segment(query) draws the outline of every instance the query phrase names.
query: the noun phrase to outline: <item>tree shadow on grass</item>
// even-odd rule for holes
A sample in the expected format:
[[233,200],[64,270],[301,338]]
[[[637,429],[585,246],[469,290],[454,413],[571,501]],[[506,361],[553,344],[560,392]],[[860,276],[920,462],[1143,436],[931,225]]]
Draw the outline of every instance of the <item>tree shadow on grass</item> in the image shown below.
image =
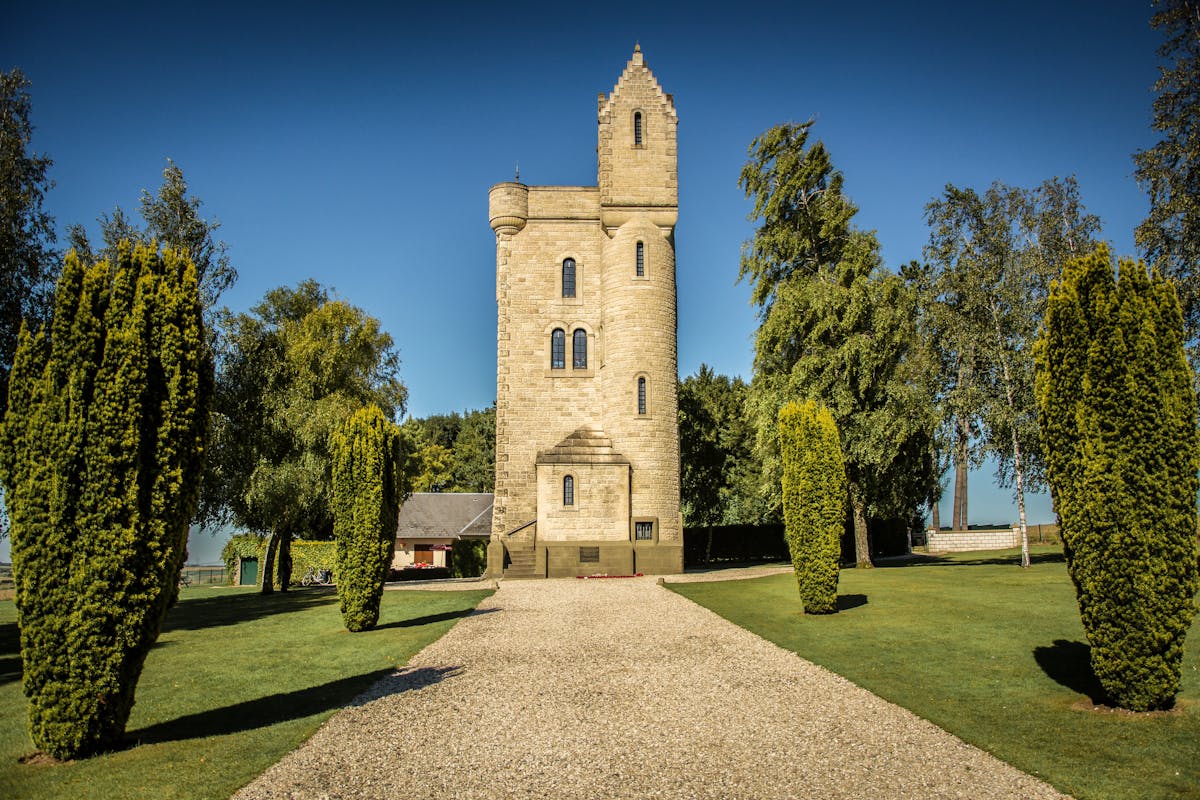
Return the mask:
[[20,680],[22,676],[22,664],[20,656],[19,635],[18,627],[15,622],[0,624],[0,685]]
[[458,667],[403,670],[399,673],[392,669],[376,670],[289,692],[284,692],[180,717],[128,732],[126,738],[127,746],[194,739],[237,733],[298,719],[345,706],[382,678],[391,675],[395,679],[387,682],[385,691],[371,693],[380,696],[418,689],[435,683],[458,672]]
[[[959,558],[949,555],[934,555],[915,554],[908,556],[894,557],[876,560],[875,567],[880,568],[937,567],[990,566],[1020,566],[1020,556],[1008,554],[993,557]],[[1031,565],[1065,563],[1065,555],[1059,551],[1049,553],[1032,553],[1030,559]]]
[[284,593],[278,592],[268,595],[262,595],[255,591],[248,591],[216,594],[208,597],[185,597],[169,611],[162,627],[163,633],[175,630],[196,630],[238,624],[274,615],[302,611],[315,606],[337,604],[337,596],[334,592],[310,590],[292,591]]
[[1058,639],[1050,646],[1042,646],[1034,648],[1033,657],[1045,674],[1059,684],[1072,691],[1087,696],[1094,706],[1107,703],[1107,697],[1090,664],[1090,646],[1082,642]]
[[838,612],[854,609],[868,604],[868,599],[867,595],[861,594],[839,594],[837,597],[837,608]]
[[395,628],[404,628],[417,626],[462,618],[474,614],[484,614],[499,610],[494,608],[486,609],[473,609],[469,608],[452,611],[399,620],[376,626],[373,630],[381,630]]

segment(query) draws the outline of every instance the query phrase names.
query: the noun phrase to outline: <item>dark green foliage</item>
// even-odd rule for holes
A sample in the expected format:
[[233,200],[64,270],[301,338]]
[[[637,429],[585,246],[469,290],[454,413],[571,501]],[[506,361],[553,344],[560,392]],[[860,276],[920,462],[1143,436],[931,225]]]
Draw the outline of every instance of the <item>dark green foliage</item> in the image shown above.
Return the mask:
[[337,559],[336,574],[342,614],[347,630],[355,632],[372,629],[378,620],[383,587],[393,556],[399,508],[406,488],[399,429],[373,404],[357,411],[333,437],[333,509]]
[[811,400],[788,403],[780,409],[778,417],[780,447],[783,465],[782,494],[786,537],[805,613],[813,614],[836,613],[841,540],[847,507],[846,477],[837,426],[829,409]]
[[423,418],[411,418],[404,423],[403,432],[410,442],[413,452],[414,492],[469,492],[476,493],[493,491],[495,472],[495,405],[487,409],[431,415]]
[[1152,128],[1163,136],[1152,148],[1135,153],[1136,179],[1147,190],[1150,200],[1149,216],[1136,228],[1135,237],[1138,245],[1158,270],[1176,281],[1194,369],[1200,369],[1200,271],[1200,204],[1195,200],[1200,194],[1200,66],[1200,2],[1196,0],[1156,0],[1151,24],[1165,35],[1157,54],[1164,60],[1155,88]]
[[680,382],[678,393],[681,469],[681,499],[685,526],[755,524],[777,520],[778,513],[760,491],[762,465],[755,449],[755,427],[746,407],[750,388],[740,379],[716,374],[704,363],[697,372]]
[[43,211],[43,195],[53,184],[46,174],[53,163],[50,158],[30,151],[33,127],[30,121],[32,104],[29,92],[30,82],[18,68],[0,73],[0,420],[4,417],[6,387],[23,318],[41,322],[49,315],[54,266],[58,255],[53,248],[55,237],[52,217]]
[[450,576],[456,578],[477,577],[483,574],[486,564],[487,541],[479,539],[457,539],[452,544],[452,548],[450,552]]
[[14,365],[10,412],[0,433],[0,469],[12,513],[12,551],[26,694],[30,699],[29,731],[37,747],[59,758],[83,756],[117,745],[122,737],[145,656],[156,639],[166,609],[174,601],[191,518],[195,511],[212,387],[212,367],[202,321],[195,267],[180,253],[124,244],[118,249],[117,261],[86,266],[72,253],[67,256],[58,285],[50,331],[23,332]]
[[1060,530],[1091,651],[1092,668],[1110,698],[1118,705],[1138,711],[1170,708],[1179,689],[1184,637],[1195,612],[1194,597],[1198,587],[1196,502],[1200,464],[1196,404],[1183,347],[1183,323],[1173,284],[1156,273],[1149,276],[1143,263],[1121,260],[1117,278],[1108,249],[1102,245],[1091,255],[1068,262],[1061,279],[1052,285],[1042,334],[1036,345],[1038,416],[1046,446],[1046,469],[1060,523]]

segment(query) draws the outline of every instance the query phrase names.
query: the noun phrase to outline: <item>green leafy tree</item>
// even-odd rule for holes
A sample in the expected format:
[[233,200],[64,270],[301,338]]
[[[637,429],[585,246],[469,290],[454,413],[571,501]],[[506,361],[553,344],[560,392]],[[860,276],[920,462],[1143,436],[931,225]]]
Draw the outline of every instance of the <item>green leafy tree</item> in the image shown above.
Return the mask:
[[[1030,191],[997,183],[982,194],[948,184],[942,197],[926,206],[931,232],[925,255],[932,268],[926,332],[941,352],[939,409],[942,424],[952,428],[955,465],[977,465],[986,453],[997,457],[1000,484],[1014,489],[1022,535],[1022,566],[1029,566],[1024,490],[1042,486],[1042,456],[1033,390],[1032,347],[1045,306],[1049,283],[1067,259],[1088,251],[1100,221],[1084,211],[1074,178],[1055,178]],[[966,525],[965,509],[961,521],[956,513],[955,526]]]
[[495,469],[495,405],[487,409],[467,412],[462,419],[462,423],[454,440],[453,455],[454,471],[453,484],[455,492],[492,492],[494,487]]
[[263,592],[271,592],[275,579],[284,590],[291,578],[290,545],[293,537],[326,538],[332,535],[330,437],[355,411],[371,403],[392,418],[403,411],[407,392],[397,376],[399,362],[390,336],[381,330],[378,321],[346,302],[330,298],[328,291],[310,279],[293,288],[273,289],[249,314],[221,314],[223,332],[215,407],[212,467],[205,476],[202,521],[232,521],[242,527],[270,534],[263,570]]
[[75,758],[117,746],[123,735],[143,663],[176,596],[207,434],[212,376],[194,267],[181,252],[121,244],[115,261],[84,265],[74,252],[67,255],[58,284],[52,322],[35,333],[23,330],[12,373],[10,411],[0,431],[0,476],[11,491],[12,551],[25,692],[30,700],[29,731],[36,746],[58,758]]
[[1060,280],[1052,285],[1043,330],[1036,346],[1038,407],[1046,448],[1046,471],[1058,515],[1067,561],[1091,650],[1092,669],[1114,703],[1136,711],[1170,708],[1180,687],[1184,640],[1195,613],[1194,599],[1199,584],[1196,534],[1200,460],[1196,400],[1185,354],[1182,315],[1172,282],[1156,273],[1148,275],[1144,263],[1122,260],[1115,275],[1110,251],[1103,244],[1090,255],[1069,261]]
[[1196,267],[1200,262],[1200,209],[1195,198],[1200,197],[1200,71],[1200,3],[1195,0],[1155,0],[1151,24],[1166,37],[1158,52],[1165,63],[1156,83],[1152,126],[1163,138],[1151,148],[1135,153],[1135,178],[1148,191],[1151,205],[1149,216],[1137,227],[1134,239],[1159,272],[1176,280],[1194,372],[1200,372],[1200,279]]
[[30,82],[18,68],[0,73],[0,421],[4,417],[6,389],[23,318],[35,326],[46,319],[50,312],[53,279],[58,255],[53,246],[55,239],[52,217],[43,210],[44,195],[54,185],[47,175],[52,159],[30,151],[32,136]]
[[407,491],[400,431],[374,404],[359,408],[333,436],[333,507],[337,560],[337,584],[344,624],[351,633],[372,629],[378,621],[383,585],[392,561],[399,508]]
[[843,195],[843,179],[821,143],[807,144],[811,122],[776,126],[753,141],[739,183],[754,203],[751,219],[760,222],[753,239],[743,247],[740,277],[750,280],[761,323],[756,336],[755,372],[749,404],[754,414],[766,486],[778,496],[781,479],[777,411],[790,398],[817,399],[831,410],[841,436],[855,531],[857,565],[871,566],[867,516],[912,518],[928,496],[931,477],[932,418],[909,357],[915,335],[916,306],[914,293],[896,276],[883,270],[875,236],[852,228],[855,206]]
[[143,188],[140,200],[140,212],[146,227],[139,229],[118,205],[111,215],[102,214],[98,220],[101,230],[102,247],[94,249],[83,226],[76,224],[68,227],[68,242],[87,258],[112,258],[120,241],[131,240],[146,243],[157,241],[160,245],[184,251],[197,267],[204,308],[214,307],[221,294],[237,280],[237,274],[230,262],[225,242],[214,239],[214,234],[220,227],[220,221],[206,219],[201,216],[203,203],[198,197],[188,195],[188,185],[180,167],[169,159],[163,171],[163,183],[155,195]]
[[[916,371],[920,363],[909,358],[915,337],[916,297],[898,276],[883,270],[874,235],[855,231],[837,266],[823,268],[814,276],[786,282],[779,287],[774,308],[759,329],[756,339],[755,407],[761,418],[776,411],[790,397],[816,400],[830,408],[840,434],[855,535],[856,564],[860,567],[871,567],[868,517],[912,519],[925,503],[933,476],[932,451],[933,417]],[[768,465],[782,481],[777,433],[769,445],[775,454]],[[764,421],[759,424],[760,437],[767,430]]]
[[762,466],[755,449],[755,428],[745,408],[750,388],[740,379],[717,374],[703,363],[697,373],[681,381],[678,390],[681,461],[682,512],[686,526],[757,524],[776,521],[760,490]]
[[839,436],[833,416],[828,409],[812,400],[787,404],[780,409],[778,419],[780,445],[783,464],[782,493],[786,536],[805,613],[816,614],[836,613],[840,555],[840,542],[844,525],[847,497],[845,472]]

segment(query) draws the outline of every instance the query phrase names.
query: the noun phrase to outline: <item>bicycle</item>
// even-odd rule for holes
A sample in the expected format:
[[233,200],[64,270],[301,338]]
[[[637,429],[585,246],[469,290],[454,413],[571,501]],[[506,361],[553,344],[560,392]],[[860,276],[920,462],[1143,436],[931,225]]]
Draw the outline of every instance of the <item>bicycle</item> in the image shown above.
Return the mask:
[[333,585],[331,569],[317,569],[313,567],[309,567],[301,582],[303,586],[328,586]]

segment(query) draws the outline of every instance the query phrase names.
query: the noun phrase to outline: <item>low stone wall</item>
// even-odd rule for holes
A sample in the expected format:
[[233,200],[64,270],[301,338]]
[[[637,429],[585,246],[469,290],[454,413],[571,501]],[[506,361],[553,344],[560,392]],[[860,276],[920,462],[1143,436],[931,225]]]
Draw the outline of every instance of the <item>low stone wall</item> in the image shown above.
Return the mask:
[[947,531],[927,530],[927,552],[932,553],[993,550],[1004,549],[1020,546],[1020,529],[1018,525],[1011,528]]

